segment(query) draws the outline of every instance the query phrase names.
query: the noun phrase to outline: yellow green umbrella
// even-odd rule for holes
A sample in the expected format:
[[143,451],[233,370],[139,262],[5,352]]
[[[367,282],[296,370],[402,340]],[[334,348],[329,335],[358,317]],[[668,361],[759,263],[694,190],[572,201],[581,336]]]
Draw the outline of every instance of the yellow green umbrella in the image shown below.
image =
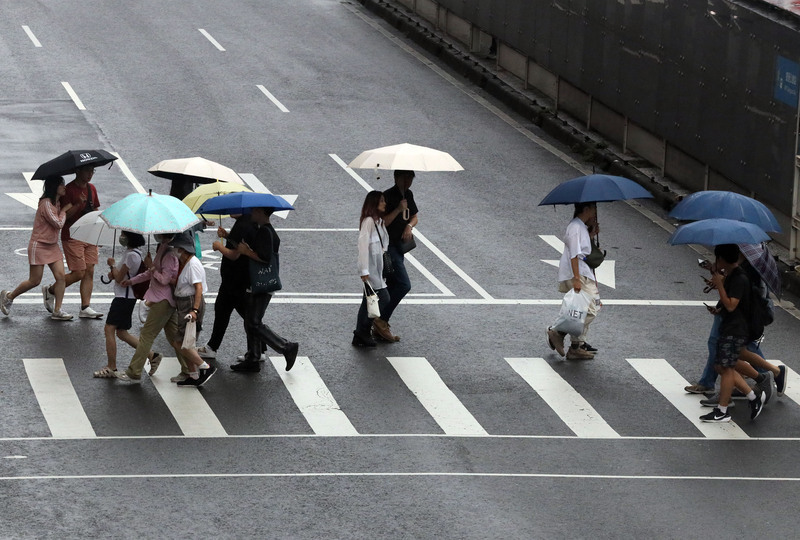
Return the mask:
[[[203,203],[212,198],[217,196],[235,192],[252,191],[246,186],[227,182],[217,181],[215,182],[201,185],[186,196],[183,201],[192,211],[196,213]],[[228,217],[228,215],[220,214],[203,214],[203,217],[208,220],[218,220],[224,217]]]

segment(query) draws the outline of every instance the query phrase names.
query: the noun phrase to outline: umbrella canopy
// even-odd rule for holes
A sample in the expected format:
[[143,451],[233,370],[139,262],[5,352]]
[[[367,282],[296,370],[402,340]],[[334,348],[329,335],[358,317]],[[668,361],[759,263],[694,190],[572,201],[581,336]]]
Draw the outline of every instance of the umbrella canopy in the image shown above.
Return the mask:
[[679,220],[692,221],[713,218],[726,218],[755,224],[765,231],[770,232],[781,232],[781,228],[772,212],[762,203],[749,197],[733,192],[708,190],[694,193],[686,197],[677,204],[670,213],[669,216]]
[[151,190],[149,194],[137,193],[131,194],[113,204],[101,212],[101,217],[110,227],[136,232],[143,235],[151,234],[177,233],[188,229],[202,221],[179,199],[166,195],[154,194]]
[[217,180],[239,184],[245,183],[233,169],[201,157],[184,158],[163,160],[152,167],[147,171],[156,176],[172,180],[183,180],[201,184],[213,182]]
[[[217,182],[208,184],[204,184],[198,187],[182,200],[192,211],[196,213],[202,204],[211,198],[230,193],[250,191],[248,187],[242,185],[225,182]],[[206,217],[219,219],[227,216],[220,214],[213,214]]]
[[558,185],[540,202],[539,206],[545,205],[568,204],[591,202],[606,202],[639,198],[653,198],[652,194],[635,182],[623,177],[598,174],[594,174],[569,180]]
[[756,244],[770,239],[768,234],[756,225],[740,221],[723,218],[711,218],[679,226],[673,233],[668,241],[671,245],[686,244],[698,244],[712,246],[724,244]]
[[448,153],[426,147],[405,143],[397,145],[383,147],[362,152],[348,166],[352,168],[359,168],[393,170],[434,171],[463,171],[463,167]]
[[211,198],[201,205],[197,212],[199,214],[243,214],[250,213],[250,209],[258,207],[269,208],[277,210],[294,210],[293,206],[280,196],[264,193],[244,192],[226,194]]
[[62,176],[76,173],[77,168],[89,165],[96,167],[102,166],[113,162],[117,157],[104,150],[70,150],[40,165],[35,172],[32,179],[44,179],[49,176]]
[[69,228],[71,238],[95,245],[102,246],[115,246],[117,230],[109,226],[101,216],[102,211],[96,210],[83,215]]
[[781,282],[780,273],[776,262],[774,258],[769,252],[766,244],[739,244],[739,249],[751,265],[758,273],[769,288],[779,299],[781,295]]

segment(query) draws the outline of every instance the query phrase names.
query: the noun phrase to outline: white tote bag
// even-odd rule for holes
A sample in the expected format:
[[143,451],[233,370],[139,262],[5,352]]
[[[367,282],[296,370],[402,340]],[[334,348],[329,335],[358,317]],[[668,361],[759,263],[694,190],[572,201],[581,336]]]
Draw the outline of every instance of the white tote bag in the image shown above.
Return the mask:
[[191,319],[191,315],[187,314],[186,318],[187,320],[184,338],[183,340],[182,347],[184,349],[192,349],[196,347],[196,322]]
[[580,336],[583,332],[585,321],[592,298],[584,291],[577,292],[573,288],[565,294],[558,317],[552,327],[556,331],[567,333],[575,337]]
[[365,281],[363,282],[366,301],[367,310],[369,318],[376,318],[380,317],[380,312],[377,294],[369,283]]

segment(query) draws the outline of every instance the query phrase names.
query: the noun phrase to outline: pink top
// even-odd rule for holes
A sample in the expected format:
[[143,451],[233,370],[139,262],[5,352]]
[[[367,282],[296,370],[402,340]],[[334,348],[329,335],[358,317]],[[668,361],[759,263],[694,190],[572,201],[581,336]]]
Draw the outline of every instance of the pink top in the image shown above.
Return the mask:
[[66,216],[65,212],[61,211],[60,202],[53,205],[49,198],[45,198],[39,199],[38,208],[36,212],[31,235],[31,241],[46,244],[58,244],[59,232],[64,225],[66,220]]
[[165,300],[173,307],[176,305],[173,293],[173,286],[174,282],[177,278],[179,269],[179,260],[173,249],[167,244],[160,243],[158,247],[156,255],[153,261],[153,269],[141,273],[135,276],[130,280],[131,284],[136,284],[149,279],[150,285],[144,297],[145,301],[156,303]]

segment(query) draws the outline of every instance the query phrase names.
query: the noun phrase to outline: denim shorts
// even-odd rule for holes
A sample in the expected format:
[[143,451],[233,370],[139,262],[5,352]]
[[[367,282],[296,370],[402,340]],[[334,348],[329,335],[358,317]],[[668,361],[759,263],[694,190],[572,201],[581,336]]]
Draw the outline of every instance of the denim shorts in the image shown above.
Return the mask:
[[717,351],[715,364],[724,367],[735,367],[737,361],[739,357],[740,352],[748,342],[747,337],[737,336],[719,336],[717,344]]

